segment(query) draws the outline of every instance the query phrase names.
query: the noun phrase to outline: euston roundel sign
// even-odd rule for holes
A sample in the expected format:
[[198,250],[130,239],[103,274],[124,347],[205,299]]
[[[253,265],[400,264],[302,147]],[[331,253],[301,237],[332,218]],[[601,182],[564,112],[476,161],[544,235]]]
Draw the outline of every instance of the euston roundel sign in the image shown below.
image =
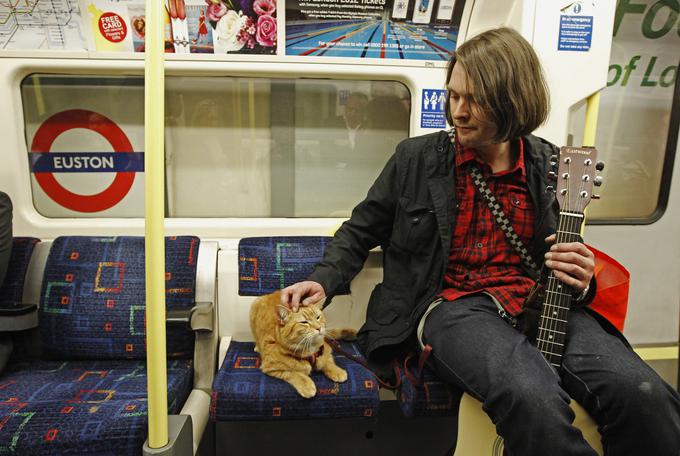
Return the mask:
[[[87,129],[96,132],[105,138],[116,152],[132,152],[133,148],[129,140],[121,128],[105,116],[89,110],[75,109],[60,112],[47,119],[36,131],[31,147],[31,152],[49,152],[53,143],[58,136],[67,131],[77,128]],[[70,191],[60,184],[51,172],[33,174],[42,189],[52,200],[64,207],[74,211],[91,213],[105,210],[114,206],[126,196],[133,184],[135,177],[135,172],[117,172],[113,181],[107,188],[97,194],[87,195],[78,194]]]

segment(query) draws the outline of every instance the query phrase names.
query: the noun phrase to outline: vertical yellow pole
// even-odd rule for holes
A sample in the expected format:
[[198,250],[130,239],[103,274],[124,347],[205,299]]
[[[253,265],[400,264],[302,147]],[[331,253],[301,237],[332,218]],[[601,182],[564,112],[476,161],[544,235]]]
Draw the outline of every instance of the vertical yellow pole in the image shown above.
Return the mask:
[[583,147],[595,147],[595,139],[597,124],[597,119],[599,110],[600,92],[596,92],[587,99],[585,124],[583,142]]
[[146,5],[145,80],[145,226],[147,355],[149,432],[148,443],[150,448],[160,448],[168,444],[167,387],[166,359],[165,300],[164,203],[164,65],[163,0],[147,0]]
[[[583,147],[595,147],[595,140],[597,125],[597,121],[599,110],[600,92],[597,92],[587,98],[583,143]],[[585,220],[587,213],[587,207],[584,211],[584,222],[581,227],[581,235],[583,236],[585,228]]]

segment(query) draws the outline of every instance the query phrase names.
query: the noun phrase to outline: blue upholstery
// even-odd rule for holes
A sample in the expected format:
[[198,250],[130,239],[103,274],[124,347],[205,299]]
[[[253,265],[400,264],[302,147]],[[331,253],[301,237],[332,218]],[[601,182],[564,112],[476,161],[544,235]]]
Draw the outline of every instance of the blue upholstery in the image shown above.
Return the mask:
[[8,268],[4,281],[0,286],[0,308],[8,309],[21,307],[25,277],[33,250],[39,239],[28,237],[14,237]]
[[[348,381],[341,383],[334,383],[319,372],[312,373],[312,377],[317,387],[317,396],[311,399],[304,399],[287,382],[264,375],[259,369],[260,361],[259,353],[254,352],[254,344],[245,342],[232,342],[227,352],[226,357],[214,381],[210,411],[211,421],[257,420],[274,420],[361,417],[370,417],[375,415],[379,406],[378,385],[372,374],[361,365],[335,352],[336,363],[348,372]],[[361,356],[358,350],[353,344],[342,342],[343,349],[354,356]]]
[[[45,353],[52,360],[11,363],[0,375],[0,452],[25,455],[140,455],[147,432],[147,385],[145,360],[145,289],[144,238],[137,237],[62,237],[53,242],[45,269],[40,301],[40,333]],[[199,239],[195,237],[166,237],[166,305],[168,309],[190,309],[194,304],[196,267]],[[170,414],[179,412],[193,386],[193,332],[188,328],[168,327],[168,352],[183,359],[168,360],[168,401]]]
[[332,238],[317,236],[293,236],[289,237],[254,237],[241,239],[239,243],[239,296],[259,296],[271,293],[307,278],[316,264],[321,261],[326,246]]
[[434,416],[449,416],[458,414],[460,399],[462,392],[454,387],[439,379],[435,373],[426,365],[423,370],[422,377],[422,384],[415,386],[412,380],[417,373],[417,359],[413,358],[407,365],[409,372],[415,375],[408,376],[402,371],[401,376],[401,386],[397,396],[400,408],[405,417]]
[[[142,359],[146,358],[145,333],[145,260],[144,237],[57,237],[52,245],[46,267],[41,291],[40,324],[43,345],[48,356],[60,359]],[[166,237],[166,309],[190,309],[194,304],[196,265],[199,241],[195,236]],[[167,333],[167,350],[170,357],[192,357],[194,336],[189,328],[169,327]]]
[[[76,455],[141,455],[148,424],[146,362],[133,360],[108,360],[104,361],[44,361],[29,363],[17,363],[7,368],[0,378],[0,454],[34,455],[39,456],[71,454]],[[169,413],[177,413],[190,393],[193,379],[191,360],[172,360],[167,363]]]

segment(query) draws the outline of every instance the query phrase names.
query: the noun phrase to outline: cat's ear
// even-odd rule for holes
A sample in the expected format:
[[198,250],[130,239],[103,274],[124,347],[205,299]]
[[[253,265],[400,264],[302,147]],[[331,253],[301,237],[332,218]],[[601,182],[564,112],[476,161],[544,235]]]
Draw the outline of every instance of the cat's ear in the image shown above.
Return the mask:
[[286,322],[292,311],[286,306],[282,305],[278,305],[276,310],[277,314],[277,320],[280,325],[284,325]]

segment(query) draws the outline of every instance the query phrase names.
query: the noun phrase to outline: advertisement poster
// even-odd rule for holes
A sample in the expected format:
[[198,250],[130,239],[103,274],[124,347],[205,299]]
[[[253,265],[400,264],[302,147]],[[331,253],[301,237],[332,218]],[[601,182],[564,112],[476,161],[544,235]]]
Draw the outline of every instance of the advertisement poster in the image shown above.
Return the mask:
[[286,55],[319,56],[424,60],[448,60],[455,49],[465,0],[291,0],[286,2]]
[[[165,49],[166,53],[243,54],[276,54],[277,38],[276,0],[165,0]],[[145,4],[144,0],[81,0],[81,7],[88,32],[88,49],[98,51],[144,52],[145,34],[146,29]]]

